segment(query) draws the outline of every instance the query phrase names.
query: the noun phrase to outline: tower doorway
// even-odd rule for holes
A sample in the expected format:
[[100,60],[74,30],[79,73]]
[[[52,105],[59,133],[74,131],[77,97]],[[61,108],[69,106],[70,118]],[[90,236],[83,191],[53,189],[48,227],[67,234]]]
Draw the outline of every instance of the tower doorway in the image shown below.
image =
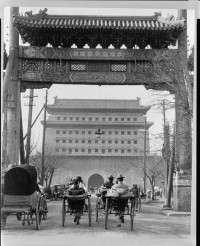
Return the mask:
[[99,188],[104,182],[104,180],[102,176],[98,174],[94,174],[90,176],[88,180],[88,188],[92,187],[95,188],[95,187]]

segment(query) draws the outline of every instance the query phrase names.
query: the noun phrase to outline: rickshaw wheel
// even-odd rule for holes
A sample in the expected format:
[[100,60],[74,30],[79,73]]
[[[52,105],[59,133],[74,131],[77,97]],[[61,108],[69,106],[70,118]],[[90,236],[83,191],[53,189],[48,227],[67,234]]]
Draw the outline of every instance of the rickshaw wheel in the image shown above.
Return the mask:
[[63,198],[62,212],[62,225],[64,228],[65,224],[65,220],[66,212],[65,203],[65,199]]
[[133,231],[133,223],[134,219],[135,207],[135,203],[134,205],[135,202],[132,198],[131,203],[131,207],[130,216],[131,222],[130,220],[131,224],[131,231]]
[[106,198],[106,202],[105,211],[105,229],[107,229],[108,217],[108,198]]
[[41,204],[41,198],[39,198],[36,208],[36,230],[40,230],[41,216],[40,206]]
[[90,197],[88,197],[88,211],[89,223],[89,227],[91,227],[91,206]]
[[96,205],[96,222],[98,222],[98,215],[99,203],[98,205],[99,201],[98,197],[97,196]]

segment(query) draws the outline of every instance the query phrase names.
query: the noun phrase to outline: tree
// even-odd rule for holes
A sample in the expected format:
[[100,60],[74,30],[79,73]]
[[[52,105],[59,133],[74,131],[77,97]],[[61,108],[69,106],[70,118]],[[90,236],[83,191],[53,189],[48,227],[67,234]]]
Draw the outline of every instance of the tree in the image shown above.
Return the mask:
[[[47,150],[49,151],[45,154],[44,163],[44,174],[45,188],[49,190],[51,185],[52,179],[55,171],[61,164],[65,162],[65,158],[66,157],[62,156],[55,155],[53,151]],[[42,173],[42,164],[41,166],[42,160],[42,155],[39,151],[36,155],[30,157],[30,164],[35,166],[36,170],[37,170],[38,176],[39,181],[41,181]]]
[[164,159],[160,156],[154,155],[156,156],[148,156],[146,162],[146,171],[144,170],[144,166],[139,164],[134,163],[130,163],[130,164],[138,169],[142,174],[142,176],[145,172],[147,179],[148,177],[149,182],[151,186],[151,192],[152,190],[151,199],[154,200],[155,198],[154,192],[155,188],[155,187],[158,182],[159,178],[161,180],[163,179],[164,167]]
[[5,47],[6,46],[4,42],[4,47],[3,60],[3,70],[5,70],[7,65],[8,59],[8,57]]

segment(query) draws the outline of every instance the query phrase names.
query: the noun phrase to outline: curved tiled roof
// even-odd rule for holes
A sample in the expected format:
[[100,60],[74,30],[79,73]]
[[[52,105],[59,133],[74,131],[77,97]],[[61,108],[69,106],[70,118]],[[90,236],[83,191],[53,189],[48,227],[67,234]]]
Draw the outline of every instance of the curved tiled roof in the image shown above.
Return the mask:
[[50,15],[40,16],[36,15],[24,16],[18,16],[14,15],[13,18],[13,23],[16,25],[21,25],[25,27],[40,28],[73,29],[106,29],[129,30],[167,30],[183,28],[186,26],[183,20],[171,20],[169,19],[164,23],[165,18],[156,15],[154,16],[150,16],[122,17],[116,16],[118,17],[110,16],[62,16]]
[[96,99],[59,99],[55,98],[55,101],[53,105],[48,105],[48,110],[59,109],[74,109],[72,108],[81,109],[105,109],[103,110],[112,109],[110,110],[119,109],[148,111],[152,107],[148,106],[141,106],[139,103],[139,99],[137,100],[123,100],[103,99],[100,100]]

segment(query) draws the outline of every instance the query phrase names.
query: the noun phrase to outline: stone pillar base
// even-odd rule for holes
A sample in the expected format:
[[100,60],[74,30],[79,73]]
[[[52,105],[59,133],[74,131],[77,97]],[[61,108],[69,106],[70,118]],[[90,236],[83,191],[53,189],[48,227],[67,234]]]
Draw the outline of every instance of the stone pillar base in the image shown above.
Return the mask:
[[173,199],[173,210],[179,212],[191,212],[191,175],[187,174],[182,174],[177,172],[174,178]]

